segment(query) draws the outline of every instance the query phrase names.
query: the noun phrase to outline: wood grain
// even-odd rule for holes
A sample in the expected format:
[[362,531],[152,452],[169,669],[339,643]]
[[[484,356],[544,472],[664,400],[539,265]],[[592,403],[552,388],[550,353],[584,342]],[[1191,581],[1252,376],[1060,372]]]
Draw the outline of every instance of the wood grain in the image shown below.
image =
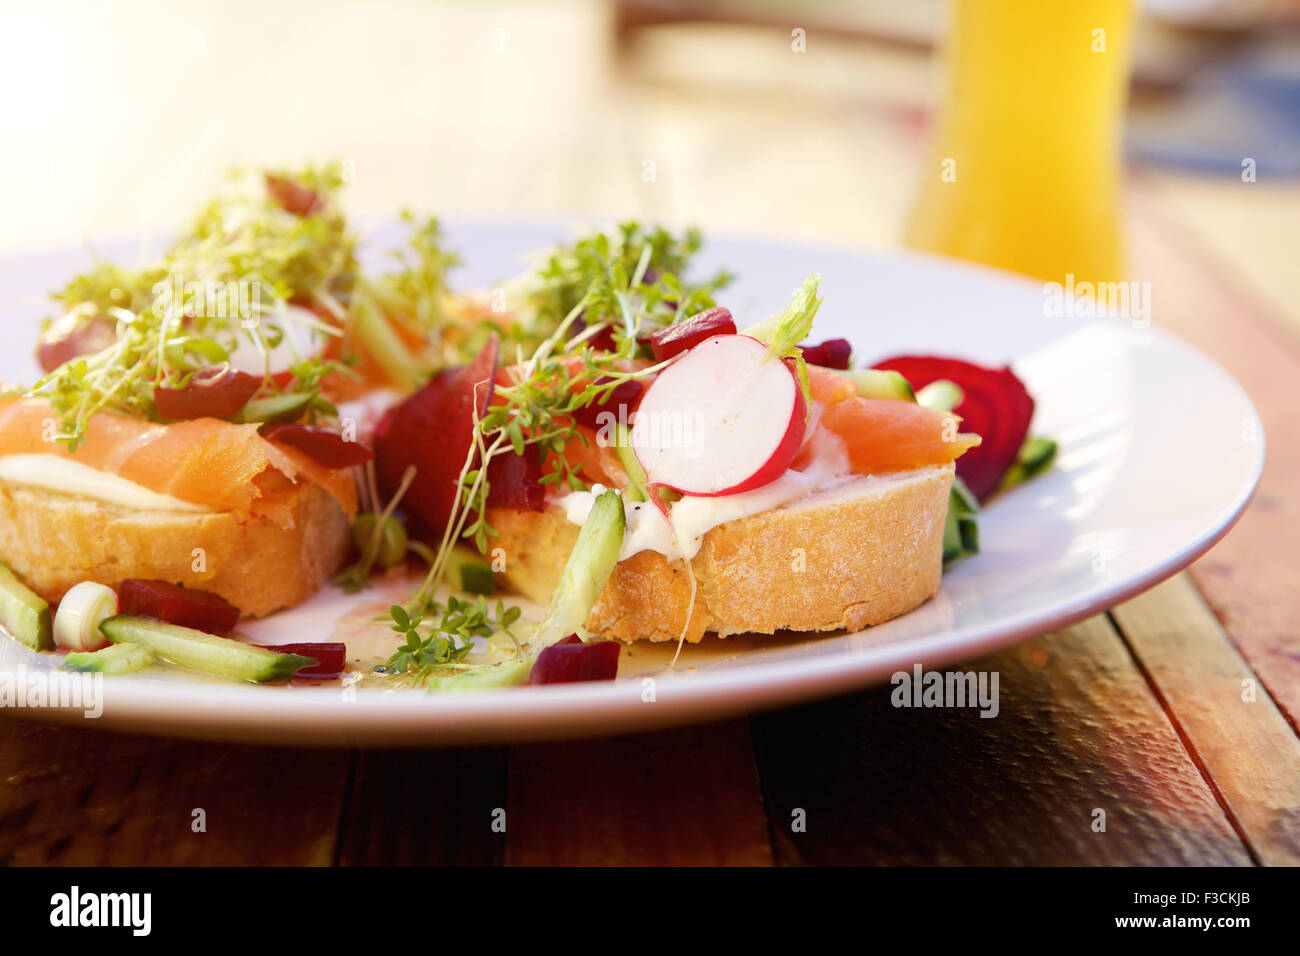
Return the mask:
[[494,811],[506,806],[506,751],[497,747],[438,751],[360,751],[357,756],[349,797],[340,830],[338,863],[345,866],[391,865],[408,866],[497,865],[505,856],[505,835],[492,829]]
[[[29,722],[6,713],[0,723],[0,865],[330,865],[347,773],[348,753],[174,741]],[[204,811],[205,832],[194,831],[197,809]]]
[[1187,577],[1181,575],[1112,611],[1127,643],[1157,689],[1163,703],[1257,859],[1266,864],[1300,865],[1300,741],[1211,613]]
[[[1225,275],[1196,238],[1156,200],[1139,188],[1130,195],[1133,278],[1152,282],[1153,322],[1186,337],[1226,368],[1250,395],[1264,425],[1267,461],[1255,499],[1235,528],[1214,549],[1191,568],[1193,578],[1214,611],[1295,728],[1300,717],[1300,590],[1295,585],[1300,559],[1300,500],[1295,493],[1300,467],[1300,418],[1296,414],[1296,390],[1300,377],[1300,352],[1290,334],[1263,317],[1260,305],[1244,287]],[[1190,459],[1189,480],[1194,480],[1195,458]]]
[[773,861],[748,724],[744,721],[731,721],[665,732],[587,741],[514,747],[510,753],[508,865],[766,865]]
[[[1000,711],[994,719],[956,708],[900,709],[892,706],[888,687],[754,719],[755,737],[779,862],[812,864],[997,865],[1113,864],[1143,865],[1249,864],[1252,860],[1112,626],[1103,615],[1066,630],[959,668],[999,672]],[[793,832],[791,824],[797,809],[806,812],[806,832]],[[1105,810],[1105,833],[1092,830],[1095,809]]]

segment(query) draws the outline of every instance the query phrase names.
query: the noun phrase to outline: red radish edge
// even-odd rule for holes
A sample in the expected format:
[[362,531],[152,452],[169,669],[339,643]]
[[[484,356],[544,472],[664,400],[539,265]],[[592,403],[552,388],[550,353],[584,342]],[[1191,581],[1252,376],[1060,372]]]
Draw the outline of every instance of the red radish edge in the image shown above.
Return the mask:
[[[754,361],[755,376],[769,360],[766,345],[749,336],[716,335],[698,344],[654,381],[643,398],[633,428],[632,445],[651,488],[664,487],[699,497],[718,497],[747,491],[770,483],[785,473],[803,442],[807,409],[802,390],[793,372],[785,362],[776,363],[786,377],[728,380],[729,373],[739,369],[746,360]],[[750,423],[743,434],[727,434],[725,418],[720,424],[722,433],[712,447],[663,461],[662,456],[671,446],[651,445],[653,416],[660,416],[665,429],[672,421],[685,422],[688,415],[706,423],[709,414],[718,414],[718,388],[745,388],[746,394],[731,406],[754,408],[764,397],[781,401],[784,397],[764,396],[755,390],[766,388],[790,389],[790,411],[787,421],[762,419]],[[749,473],[723,488],[712,487],[720,480],[718,462],[727,460],[728,455],[745,449],[744,442],[756,442],[761,459]],[[669,394],[665,408],[656,407],[667,389],[685,390],[685,396]],[[683,464],[683,459],[700,462],[694,475]],[[737,352],[740,341],[754,344]],[[724,446],[726,440],[736,443],[730,449]],[[657,450],[662,461],[651,458]]]

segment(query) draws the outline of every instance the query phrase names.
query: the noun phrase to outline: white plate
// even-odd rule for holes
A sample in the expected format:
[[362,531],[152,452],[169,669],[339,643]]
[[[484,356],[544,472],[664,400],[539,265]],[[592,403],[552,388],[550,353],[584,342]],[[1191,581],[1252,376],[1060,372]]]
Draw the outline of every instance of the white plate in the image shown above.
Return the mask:
[[[291,743],[406,745],[497,742],[647,729],[750,712],[870,685],[919,662],[928,669],[971,658],[1094,614],[1174,574],[1212,546],[1245,509],[1263,466],[1263,438],[1257,414],[1239,386],[1208,358],[1158,328],[1138,328],[1131,320],[1048,317],[1041,285],[980,268],[914,255],[870,255],[843,249],[717,238],[706,249],[701,268],[725,265],[740,276],[724,300],[744,322],[776,311],[811,270],[822,273],[825,299],[814,337],[848,336],[864,362],[906,351],[949,354],[991,363],[1012,361],[1038,402],[1034,431],[1058,439],[1062,449],[1054,471],[988,505],[980,521],[982,553],[955,566],[937,598],[905,617],[857,634],[707,641],[684,651],[675,669],[666,673],[667,648],[625,648],[619,681],[439,696],[417,691],[373,691],[364,683],[348,701],[338,685],[254,686],[154,673],[106,680],[99,726],[198,737]],[[0,262],[0,326],[10,347],[0,359],[0,377],[30,381],[29,344],[45,308],[42,296],[86,263],[87,255],[63,253]],[[565,226],[479,223],[450,229],[468,264],[456,279],[460,288],[486,285],[517,270],[520,255],[570,233]],[[328,639],[343,615],[361,605],[384,607],[384,593],[348,597],[328,588],[306,605],[245,629],[262,642]],[[0,672],[49,666],[14,641],[0,641]],[[80,721],[81,711],[45,707],[28,716]]]

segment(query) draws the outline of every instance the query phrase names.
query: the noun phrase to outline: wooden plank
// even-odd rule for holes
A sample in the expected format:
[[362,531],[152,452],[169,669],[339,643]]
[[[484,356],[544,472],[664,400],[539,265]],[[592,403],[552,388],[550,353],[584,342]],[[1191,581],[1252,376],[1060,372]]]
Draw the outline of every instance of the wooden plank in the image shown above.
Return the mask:
[[[1264,317],[1248,292],[1226,277],[1187,228],[1157,200],[1140,187],[1130,196],[1133,278],[1152,282],[1153,321],[1187,338],[1226,368],[1247,391],[1259,412],[1266,436],[1267,461],[1255,500],[1235,528],[1191,569],[1196,584],[1294,727],[1300,720],[1300,592],[1295,586],[1296,568],[1300,566],[1300,503],[1295,494],[1296,476],[1300,474],[1300,418],[1296,414],[1296,383],[1300,381],[1300,353],[1289,335]],[[1195,452],[1190,451],[1188,480],[1194,480]]]
[[748,724],[742,720],[649,734],[564,743],[517,746],[510,751],[507,863],[516,865],[767,865],[773,859]]
[[1181,575],[1111,611],[1123,637],[1150,678],[1185,740],[1258,860],[1267,864],[1300,865],[1300,741],[1185,575]]
[[[890,686],[754,720],[755,738],[779,862],[819,864],[998,865],[1117,864],[1138,865],[1249,864],[1250,857],[1111,624],[1101,615],[1071,628],[958,668],[999,673],[999,713],[992,719],[981,718],[975,709],[893,707]],[[792,832],[797,810],[805,811],[806,832]],[[1105,833],[1093,830],[1096,809],[1105,811]]]
[[495,809],[506,807],[506,751],[498,747],[433,751],[361,751],[358,755],[352,786],[340,832],[339,864],[347,866],[367,865],[400,866],[500,865],[505,854],[505,836],[492,830]]
[[[327,865],[332,861],[340,808],[348,770],[348,753],[176,741],[36,723],[4,714],[0,726],[0,865]],[[205,832],[195,832],[196,810],[202,810]]]

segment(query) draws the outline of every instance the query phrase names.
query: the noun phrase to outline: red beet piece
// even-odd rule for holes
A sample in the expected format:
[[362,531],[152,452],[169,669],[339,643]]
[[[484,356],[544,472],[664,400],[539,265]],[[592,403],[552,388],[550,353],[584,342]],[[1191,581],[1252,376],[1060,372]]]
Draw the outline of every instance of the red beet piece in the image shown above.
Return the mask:
[[154,399],[160,417],[166,421],[177,421],[207,417],[225,419],[233,417],[261,387],[262,379],[256,376],[224,366],[212,366],[196,371],[184,388],[154,388]]
[[736,327],[728,308],[714,307],[673,325],[667,326],[654,332],[650,338],[650,345],[656,361],[663,361],[686,350],[715,335],[736,333]]
[[227,634],[236,626],[240,613],[238,609],[214,593],[161,580],[125,579],[119,587],[119,609],[121,613],[139,615],[215,634]]
[[832,369],[845,370],[849,369],[852,350],[852,344],[846,339],[841,338],[827,340],[817,345],[803,346],[802,351],[805,361],[809,364]]
[[317,192],[286,177],[268,174],[265,178],[266,186],[269,194],[275,202],[288,212],[296,216],[304,217],[320,210],[323,205]]
[[[610,352],[615,352],[616,346],[612,327],[607,327],[585,342],[594,350]],[[574,321],[569,337],[574,337],[582,333],[588,326],[583,319],[579,318]]]
[[963,419],[962,430],[979,434],[983,440],[981,445],[966,452],[956,463],[957,474],[981,502],[996,489],[1002,477],[1014,462],[1028,432],[1034,409],[1034,402],[1022,383],[1009,367],[991,368],[955,358],[928,356],[900,356],[879,363],[874,367],[900,372],[917,391],[936,380],[951,380],[963,390],[963,401],[952,411]]
[[429,535],[441,536],[459,497],[459,476],[473,445],[475,415],[485,414],[492,395],[497,366],[499,343],[494,336],[469,365],[442,369],[426,385],[386,413],[376,427],[374,440],[375,470],[380,492],[386,498],[394,494],[408,465],[416,466],[416,477],[402,501],[403,508],[418,518]]
[[[577,422],[594,430],[599,430],[601,423],[598,417],[603,413],[613,414],[619,422],[626,423],[645,389],[644,383],[636,380],[627,380],[616,385],[605,394],[603,398],[574,411],[571,415]],[[601,377],[594,382],[598,386],[607,384],[612,380],[607,377]]]
[[489,491],[487,501],[488,505],[541,512],[545,510],[545,487],[539,482],[544,472],[536,449],[536,447],[526,449],[524,455],[518,455],[508,451],[493,458],[488,469]]
[[299,450],[324,467],[334,469],[361,465],[373,458],[373,452],[358,442],[348,440],[337,432],[318,427],[300,424],[283,424],[270,427],[263,433],[266,438],[276,440]]
[[529,683],[534,685],[606,680],[612,680],[616,676],[621,643],[616,641],[599,641],[591,643],[582,643],[575,634],[541,651],[531,671]]
[[38,346],[37,359],[43,371],[47,373],[76,357],[97,353],[116,342],[116,323],[106,318],[95,318],[79,324],[63,334],[53,338],[43,339]]
[[287,654],[295,654],[316,659],[317,664],[301,669],[295,673],[294,677],[337,677],[345,670],[346,646],[340,642],[322,642],[320,643],[298,643],[279,645],[255,645],[270,651]]

